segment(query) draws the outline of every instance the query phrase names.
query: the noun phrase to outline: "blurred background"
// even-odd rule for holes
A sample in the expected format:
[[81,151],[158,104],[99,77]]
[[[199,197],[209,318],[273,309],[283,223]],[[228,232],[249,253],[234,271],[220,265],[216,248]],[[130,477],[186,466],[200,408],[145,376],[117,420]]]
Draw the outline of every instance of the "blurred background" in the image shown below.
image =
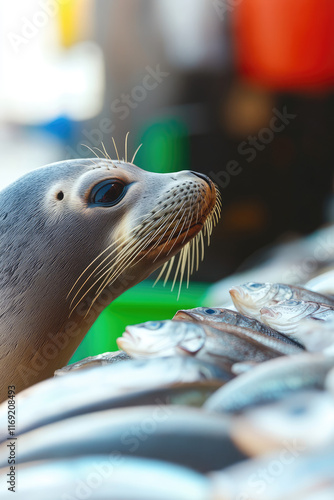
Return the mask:
[[[334,220],[333,181],[334,116],[333,101],[334,65],[334,2],[330,0],[20,0],[12,2],[0,0],[0,140],[1,162],[0,189],[30,169],[67,158],[92,157],[87,147],[101,147],[102,141],[111,157],[115,157],[112,135],[123,157],[125,135],[130,130],[129,145],[130,154],[143,142],[135,163],[146,170],[165,172],[188,169],[206,173],[217,183],[222,193],[223,213],[205,260],[194,277],[191,292],[183,291],[180,302],[176,305],[176,295],[168,296],[160,289],[162,303],[170,303],[168,315],[156,305],[156,317],[168,317],[180,307],[198,304],[207,285],[239,269],[260,248],[306,234]],[[122,305],[129,312],[138,298],[131,289],[129,299],[120,298],[113,307],[116,315]],[[114,346],[94,343],[94,352]],[[151,285],[142,284],[150,298]]]

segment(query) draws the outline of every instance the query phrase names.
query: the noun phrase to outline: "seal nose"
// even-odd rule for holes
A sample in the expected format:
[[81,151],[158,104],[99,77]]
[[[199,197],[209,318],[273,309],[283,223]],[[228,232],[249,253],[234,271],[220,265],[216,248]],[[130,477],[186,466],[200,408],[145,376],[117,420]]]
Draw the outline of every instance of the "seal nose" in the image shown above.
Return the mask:
[[200,178],[206,182],[209,186],[211,190],[212,187],[212,181],[204,174],[193,171],[190,171],[192,174]]

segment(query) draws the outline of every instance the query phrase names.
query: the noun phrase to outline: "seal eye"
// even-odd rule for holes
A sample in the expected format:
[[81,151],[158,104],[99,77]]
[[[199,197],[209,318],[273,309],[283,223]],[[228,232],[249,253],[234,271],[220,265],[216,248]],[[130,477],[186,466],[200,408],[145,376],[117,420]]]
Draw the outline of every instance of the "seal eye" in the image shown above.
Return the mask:
[[115,205],[121,201],[124,196],[126,191],[125,187],[123,183],[117,180],[108,180],[95,185],[90,194],[89,200],[90,204],[106,207],[110,207]]
[[57,198],[59,201],[63,200],[64,196],[64,194],[61,190],[59,193],[58,191]]

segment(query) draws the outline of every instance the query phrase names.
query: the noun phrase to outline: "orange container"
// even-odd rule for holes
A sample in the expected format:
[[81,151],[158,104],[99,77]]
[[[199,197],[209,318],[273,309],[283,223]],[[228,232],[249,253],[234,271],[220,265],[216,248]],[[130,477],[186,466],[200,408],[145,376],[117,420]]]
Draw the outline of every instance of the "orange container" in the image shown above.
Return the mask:
[[235,40],[237,67],[242,76],[277,90],[292,90],[327,89],[333,87],[334,81],[334,0],[239,0],[232,11]]

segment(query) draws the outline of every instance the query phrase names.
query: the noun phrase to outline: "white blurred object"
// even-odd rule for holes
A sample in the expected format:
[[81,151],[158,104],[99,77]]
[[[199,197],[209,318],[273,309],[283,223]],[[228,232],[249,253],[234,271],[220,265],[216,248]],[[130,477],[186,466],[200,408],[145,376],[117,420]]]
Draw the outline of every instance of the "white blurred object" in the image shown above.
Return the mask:
[[0,82],[0,120],[21,124],[34,124],[53,120],[60,115],[65,115],[74,120],[88,119],[96,115],[102,108],[105,89],[104,61],[102,51],[95,42],[83,42],[65,50],[60,45],[56,14],[48,14],[42,6],[46,2],[18,0],[12,3],[0,0],[0,24],[1,46],[0,67],[2,75]]
[[168,59],[173,64],[177,67],[191,69],[200,66],[212,67],[218,69],[227,57],[227,49],[222,42],[221,35],[222,23],[213,6],[211,0],[161,0],[155,3],[157,19]]
[[2,189],[18,178],[30,171],[42,166],[59,160],[63,155],[63,147],[59,140],[53,136],[39,131],[24,131],[15,128],[11,129],[0,126],[0,145],[1,155],[0,178],[0,190]]
[[298,341],[304,345],[307,351],[313,352],[317,352],[324,351],[328,354],[330,354],[333,346],[334,346],[334,321],[332,320],[327,322],[321,321],[316,321],[306,320],[300,322],[297,332],[294,336]]
[[334,294],[334,269],[332,269],[323,273],[322,273],[308,281],[304,286],[309,289],[318,293],[329,294]]

